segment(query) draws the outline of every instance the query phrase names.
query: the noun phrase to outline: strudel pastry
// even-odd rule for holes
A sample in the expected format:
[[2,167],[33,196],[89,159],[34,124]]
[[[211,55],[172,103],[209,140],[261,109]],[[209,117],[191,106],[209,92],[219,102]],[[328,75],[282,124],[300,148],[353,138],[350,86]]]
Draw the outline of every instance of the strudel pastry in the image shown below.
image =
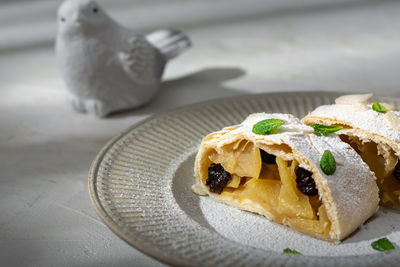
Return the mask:
[[366,94],[364,95],[350,95],[342,96],[336,99],[336,104],[320,106],[305,117],[302,121],[307,124],[341,125],[344,129],[336,132],[342,140],[348,143],[360,154],[362,158],[369,166],[371,170],[375,172],[380,193],[381,204],[385,206],[400,210],[400,165],[399,161],[400,151],[400,112],[390,105],[386,103],[374,103],[369,100],[372,94]]
[[[283,224],[308,235],[330,241],[337,242],[345,238],[377,211],[379,199],[374,175],[356,152],[347,144],[341,141],[336,135],[326,136],[315,136],[312,128],[303,124],[293,115],[256,113],[251,115],[239,125],[228,127],[210,134],[203,139],[195,160],[196,183],[191,187],[196,194],[208,195],[217,201],[248,211],[260,214],[275,222]],[[262,122],[273,122],[280,121],[282,125],[273,130],[267,129],[265,133],[259,133],[258,125]],[[329,158],[324,158],[324,154],[330,154]]]

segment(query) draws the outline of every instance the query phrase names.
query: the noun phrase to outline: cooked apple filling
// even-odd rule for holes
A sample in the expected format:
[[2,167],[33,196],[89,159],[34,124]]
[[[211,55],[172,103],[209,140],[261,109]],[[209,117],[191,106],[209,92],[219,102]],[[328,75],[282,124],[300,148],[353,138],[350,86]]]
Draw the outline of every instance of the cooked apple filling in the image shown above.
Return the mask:
[[208,175],[202,182],[209,186],[210,191],[236,200],[241,204],[251,203],[252,206],[260,206],[269,213],[272,220],[289,226],[301,232],[328,238],[331,224],[326,212],[325,207],[320,201],[317,189],[311,172],[301,168],[296,160],[285,160],[267,153],[255,146],[252,142],[242,140],[209,151],[208,157],[209,161]]
[[380,199],[382,205],[400,210],[400,178],[398,174],[400,174],[400,165],[393,149],[384,144],[378,144],[372,141],[364,142],[355,136],[340,135],[341,139],[351,145],[355,149],[365,162],[375,174],[377,178],[377,184],[379,188]]

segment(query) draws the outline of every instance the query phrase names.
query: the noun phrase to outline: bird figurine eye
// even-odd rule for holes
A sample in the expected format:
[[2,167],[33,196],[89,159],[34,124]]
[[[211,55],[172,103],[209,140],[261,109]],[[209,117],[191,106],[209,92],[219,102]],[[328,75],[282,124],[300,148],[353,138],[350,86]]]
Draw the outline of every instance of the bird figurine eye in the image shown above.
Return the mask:
[[92,9],[93,13],[98,13],[98,9],[99,8],[95,7]]
[[61,22],[65,22],[65,18],[63,17],[60,18]]

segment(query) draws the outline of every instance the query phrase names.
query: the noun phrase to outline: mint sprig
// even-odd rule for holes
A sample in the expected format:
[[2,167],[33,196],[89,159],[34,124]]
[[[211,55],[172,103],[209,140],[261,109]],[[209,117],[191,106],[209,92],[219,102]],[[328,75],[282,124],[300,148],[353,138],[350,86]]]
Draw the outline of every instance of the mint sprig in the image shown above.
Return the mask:
[[283,253],[291,254],[302,255],[302,253],[301,253],[296,250],[288,248],[285,248],[283,251]]
[[394,245],[385,237],[386,238],[382,238],[371,243],[371,247],[376,250],[381,252],[395,249]]
[[379,103],[373,103],[372,105],[372,109],[377,112],[382,113],[386,113],[387,111],[387,110],[384,106]]
[[267,119],[258,122],[255,124],[254,125],[252,129],[252,132],[256,134],[260,134],[264,135],[271,134],[273,130],[274,130],[281,126],[285,123],[283,120],[277,119]]
[[325,150],[320,160],[320,166],[322,170],[325,174],[330,175],[334,174],[336,170],[336,162],[334,157],[330,151],[329,150]]
[[318,124],[314,124],[310,126],[314,129],[314,133],[317,135],[324,135],[324,136],[335,133],[336,132],[343,129],[343,127],[339,125],[326,125]]

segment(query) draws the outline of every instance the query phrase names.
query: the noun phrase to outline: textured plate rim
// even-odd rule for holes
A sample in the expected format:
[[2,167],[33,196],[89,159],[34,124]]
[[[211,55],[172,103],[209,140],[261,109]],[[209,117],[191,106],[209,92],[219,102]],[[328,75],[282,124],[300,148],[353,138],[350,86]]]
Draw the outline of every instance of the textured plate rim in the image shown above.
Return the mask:
[[158,260],[164,263],[171,264],[175,266],[183,266],[181,262],[178,262],[172,259],[159,254],[153,251],[150,247],[144,246],[138,241],[129,237],[122,232],[119,228],[117,224],[110,218],[100,202],[98,197],[97,190],[95,186],[97,177],[96,176],[97,172],[104,157],[112,146],[126,134],[135,128],[153,119],[157,114],[154,114],[134,124],[113,137],[102,147],[95,157],[91,164],[89,171],[88,186],[89,194],[92,204],[101,220],[102,220],[111,231],[128,244],[132,246],[148,256]]
[[[98,215],[110,230],[127,243],[147,255],[161,262],[177,266],[187,266],[188,263],[176,260],[171,257],[167,257],[160,254],[153,250],[151,246],[143,245],[140,241],[130,237],[125,234],[106,212],[98,197],[98,192],[96,187],[97,173],[101,163],[107,153],[113,146],[116,143],[127,134],[134,129],[162,115],[163,116],[189,108],[193,108],[222,101],[228,101],[240,98],[250,98],[258,96],[263,96],[294,95],[299,94],[308,96],[316,94],[319,94],[332,97],[352,93],[346,92],[336,92],[314,91],[290,91],[286,92],[275,92],[267,93],[245,94],[208,100],[185,105],[153,114],[135,123],[110,139],[100,150],[92,161],[89,171],[88,178],[88,188],[90,199]],[[354,259],[365,256],[375,256],[373,255],[358,255],[352,256],[340,257],[341,260],[350,259]],[[317,258],[325,258],[328,260],[336,260],[338,259],[326,256],[313,256],[308,259]],[[293,260],[296,255],[285,254],[285,257],[289,260]],[[374,94],[374,98],[389,99],[389,97],[385,97],[375,96]],[[342,261],[343,265],[351,263]],[[390,97],[392,99],[400,100],[396,97]]]

